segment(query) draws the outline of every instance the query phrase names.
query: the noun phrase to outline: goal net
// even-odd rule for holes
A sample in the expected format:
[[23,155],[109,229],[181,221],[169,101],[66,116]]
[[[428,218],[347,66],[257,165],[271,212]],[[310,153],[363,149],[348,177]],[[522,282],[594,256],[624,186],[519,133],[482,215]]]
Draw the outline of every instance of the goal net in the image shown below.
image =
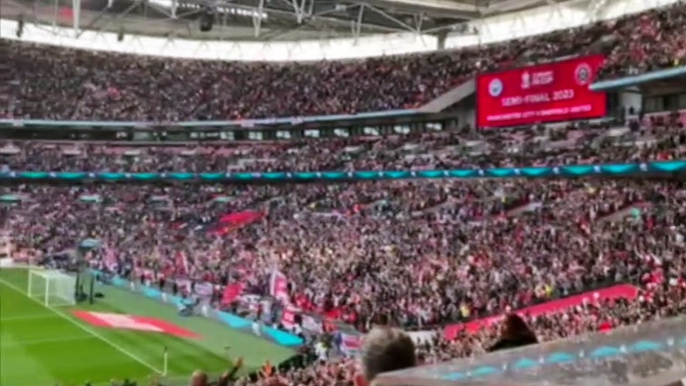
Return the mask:
[[75,294],[76,288],[76,277],[68,275],[56,270],[44,270],[30,269],[28,277],[28,287],[27,292],[29,297],[39,300],[44,304],[49,307],[72,305],[76,304]]

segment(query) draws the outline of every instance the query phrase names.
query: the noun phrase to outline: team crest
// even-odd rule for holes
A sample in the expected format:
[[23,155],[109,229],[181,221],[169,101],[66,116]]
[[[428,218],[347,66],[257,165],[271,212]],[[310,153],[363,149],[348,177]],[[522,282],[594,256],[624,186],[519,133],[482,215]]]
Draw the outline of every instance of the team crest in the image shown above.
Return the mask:
[[592,71],[590,66],[586,63],[582,63],[577,66],[575,73],[575,80],[578,85],[588,85],[591,81],[592,75]]
[[498,97],[502,94],[503,90],[503,84],[501,80],[497,78],[494,79],[490,81],[488,88],[489,88],[489,94],[493,97]]

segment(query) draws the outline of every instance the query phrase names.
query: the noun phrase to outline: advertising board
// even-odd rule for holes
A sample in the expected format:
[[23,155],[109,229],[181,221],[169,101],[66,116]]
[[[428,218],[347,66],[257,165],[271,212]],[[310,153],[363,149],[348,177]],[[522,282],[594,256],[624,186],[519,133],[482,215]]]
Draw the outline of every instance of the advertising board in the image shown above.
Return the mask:
[[557,121],[598,118],[606,115],[606,94],[602,92],[595,92],[589,89],[605,59],[602,55],[593,55],[556,62],[527,67],[496,73],[481,74],[477,78],[476,92],[477,98],[477,125],[481,128],[518,126]]

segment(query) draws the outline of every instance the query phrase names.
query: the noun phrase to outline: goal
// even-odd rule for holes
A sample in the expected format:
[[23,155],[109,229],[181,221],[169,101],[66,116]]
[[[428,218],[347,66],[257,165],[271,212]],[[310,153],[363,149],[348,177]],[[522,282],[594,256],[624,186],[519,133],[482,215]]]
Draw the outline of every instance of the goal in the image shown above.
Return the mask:
[[28,277],[28,287],[27,292],[29,297],[40,301],[48,307],[63,306],[72,305],[76,304],[75,294],[76,288],[76,278],[56,270],[44,270],[30,269]]

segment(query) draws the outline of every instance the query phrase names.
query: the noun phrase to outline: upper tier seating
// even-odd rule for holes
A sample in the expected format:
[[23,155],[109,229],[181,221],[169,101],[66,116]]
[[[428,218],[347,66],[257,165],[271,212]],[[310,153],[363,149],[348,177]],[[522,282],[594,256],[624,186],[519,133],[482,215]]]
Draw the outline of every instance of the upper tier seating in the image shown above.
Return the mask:
[[571,55],[582,55],[592,50],[609,55],[606,67],[602,71],[602,78],[618,77],[669,67],[686,60],[686,7],[679,3],[672,6],[620,19],[499,44],[426,54],[388,57],[363,60],[279,64],[181,60],[84,51],[1,40],[0,44],[8,46],[7,64],[15,85],[14,97],[6,111],[0,110],[0,116],[29,119],[72,120],[173,121],[214,120],[343,114],[419,107],[480,72],[493,71],[525,64],[527,60],[543,61]]

